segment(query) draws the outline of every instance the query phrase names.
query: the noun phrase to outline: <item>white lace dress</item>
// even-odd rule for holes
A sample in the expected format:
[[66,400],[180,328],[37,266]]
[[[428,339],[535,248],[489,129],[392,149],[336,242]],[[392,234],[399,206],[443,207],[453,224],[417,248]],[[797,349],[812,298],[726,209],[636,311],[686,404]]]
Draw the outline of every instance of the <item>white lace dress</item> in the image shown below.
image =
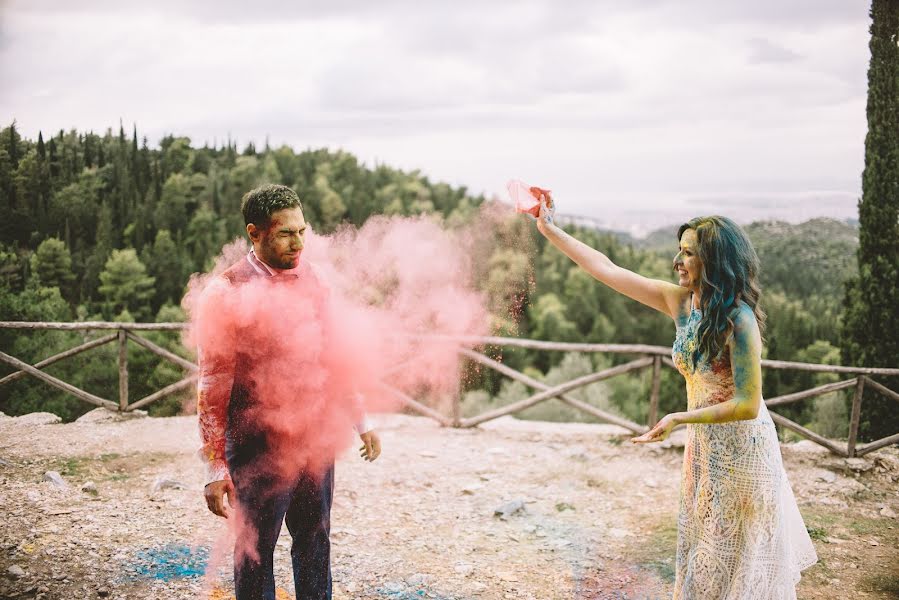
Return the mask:
[[[804,524],[784,469],[774,424],[764,404],[754,420],[717,424],[688,424],[687,428],[679,518],[674,600],[781,600],[796,599],[795,587],[800,578],[800,571],[817,562],[817,556]],[[689,410],[711,405],[733,398],[734,386],[729,355],[713,363],[700,358],[694,371],[691,358],[696,344],[696,329],[702,316],[696,308],[678,327],[673,352],[674,363],[686,379]]]

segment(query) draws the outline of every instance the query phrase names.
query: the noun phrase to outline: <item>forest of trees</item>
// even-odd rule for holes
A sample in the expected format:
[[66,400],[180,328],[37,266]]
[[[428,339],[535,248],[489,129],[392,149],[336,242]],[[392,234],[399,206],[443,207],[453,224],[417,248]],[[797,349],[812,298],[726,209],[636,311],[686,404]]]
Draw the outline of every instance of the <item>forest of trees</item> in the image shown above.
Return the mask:
[[[99,134],[70,131],[30,140],[19,135],[14,122],[0,133],[0,291],[2,320],[49,321],[93,320],[140,321],[177,321],[185,319],[179,304],[190,274],[208,269],[224,244],[243,234],[239,203],[244,192],[266,181],[292,186],[303,200],[306,217],[318,232],[328,233],[342,223],[360,225],[373,215],[431,215],[452,229],[469,225],[487,199],[427,178],[418,172],[405,172],[382,165],[368,167],[346,152],[246,146],[194,147],[187,137],[165,136],[155,148],[134,129]],[[488,294],[498,333],[535,339],[670,345],[675,331],[666,318],[597,284],[536,234],[530,222],[514,217],[500,227],[488,261],[481,268],[479,284]],[[843,282],[856,272],[857,226],[819,219],[797,226],[780,223],[755,223],[747,229],[763,259],[763,306],[768,314],[767,357],[838,365]],[[623,266],[653,277],[671,279],[671,256],[676,248],[675,227],[644,240],[631,240],[619,233],[580,229],[573,233]],[[503,361],[549,383],[561,381],[629,358],[504,350]],[[92,407],[30,378],[0,387],[0,410],[11,415],[44,409],[72,420]],[[117,397],[115,348],[108,345],[50,367],[48,372],[101,396]],[[646,420],[649,373],[592,385],[574,394],[585,400],[636,420]],[[0,350],[31,363],[87,340],[92,333],[0,330]],[[467,414],[523,397],[528,391],[489,372],[468,369],[462,411]],[[837,393],[786,409],[784,414],[830,436],[845,436],[848,422],[845,394]],[[133,400],[181,378],[180,369],[133,345],[128,359]],[[832,380],[831,376],[767,370],[764,393],[769,397]],[[665,369],[661,410],[676,410],[685,402],[682,378]],[[529,409],[526,418],[591,420],[556,402]],[[177,334],[159,332],[147,337],[187,357]],[[179,413],[184,399],[175,397],[151,406],[151,413],[162,415]],[[12,371],[0,366],[0,376]]]

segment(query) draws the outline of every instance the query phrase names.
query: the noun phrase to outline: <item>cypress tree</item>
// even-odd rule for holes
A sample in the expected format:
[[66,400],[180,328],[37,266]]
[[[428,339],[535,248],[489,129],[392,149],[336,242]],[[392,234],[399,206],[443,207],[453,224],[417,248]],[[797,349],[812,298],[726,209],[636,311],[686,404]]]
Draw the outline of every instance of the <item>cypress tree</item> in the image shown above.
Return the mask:
[[16,123],[14,119],[8,129],[7,152],[13,169],[18,168],[19,161],[21,157],[19,149],[20,136],[16,130]]
[[85,167],[90,169],[94,164],[93,137],[93,133],[90,132],[84,136],[83,151]]
[[145,198],[149,188],[152,176],[151,167],[151,156],[147,137],[143,136],[142,143],[138,155],[138,160],[137,173],[138,191],[140,198]]
[[159,160],[158,159],[154,159],[152,175],[153,179],[153,192],[154,204],[157,204],[161,200],[162,192],[162,175],[160,171]]
[[[865,165],[862,178],[862,196],[858,204],[860,225],[858,254],[858,276],[847,282],[843,329],[842,358],[847,364],[871,367],[899,368],[899,239],[899,85],[899,45],[899,3],[895,0],[873,0],[870,13],[872,20],[870,29],[867,113],[868,129],[865,142]],[[862,403],[860,439],[875,439],[899,432],[899,411],[894,401],[868,390]],[[893,389],[899,389],[899,377],[880,380]]]
[[38,191],[40,204],[39,209],[40,218],[39,229],[44,233],[49,233],[52,226],[49,220],[49,214],[51,190],[50,171],[47,162],[47,151],[42,137],[42,133],[39,131],[37,146],[38,166],[39,174]]
[[136,124],[134,124],[133,131],[130,158],[131,193],[133,208],[139,200],[141,185],[141,177],[139,161],[139,150]]
[[60,174],[60,163],[57,148],[57,143],[55,139],[51,137],[47,143],[48,161],[51,180],[55,180],[59,178]]

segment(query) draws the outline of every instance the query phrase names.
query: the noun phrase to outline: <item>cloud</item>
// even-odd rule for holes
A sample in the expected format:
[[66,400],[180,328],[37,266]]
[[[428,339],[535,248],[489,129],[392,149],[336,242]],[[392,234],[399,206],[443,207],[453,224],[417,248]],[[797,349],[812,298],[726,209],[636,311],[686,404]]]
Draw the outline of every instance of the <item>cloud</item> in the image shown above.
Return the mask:
[[133,122],[155,142],[162,133],[176,132],[200,142],[226,138],[308,146],[346,147],[364,159],[420,168],[430,176],[491,194],[511,175],[538,178],[563,192],[579,214],[599,213],[591,198],[613,195],[621,206],[685,205],[683,198],[707,197],[728,190],[750,197],[828,188],[856,194],[863,155],[867,54],[867,7],[843,0],[728,2],[713,0],[656,0],[626,5],[612,0],[528,1],[425,3],[410,0],[278,2],[272,0],[129,3],[106,0],[80,2],[32,0],[0,3],[0,114],[17,119],[24,134],[73,127],[102,131],[119,120]]
[[750,55],[749,59],[751,63],[777,63],[792,62],[802,58],[799,54],[763,38],[755,38],[747,41],[747,45],[750,51]]
[[673,18],[673,23],[711,24],[718,26],[729,24],[747,25],[762,29],[779,28],[794,29],[801,28],[818,29],[855,21],[866,21],[868,16],[869,3],[856,0],[791,0],[787,2],[780,0],[755,0],[751,2],[722,2],[718,0],[670,0],[661,4],[667,16]]

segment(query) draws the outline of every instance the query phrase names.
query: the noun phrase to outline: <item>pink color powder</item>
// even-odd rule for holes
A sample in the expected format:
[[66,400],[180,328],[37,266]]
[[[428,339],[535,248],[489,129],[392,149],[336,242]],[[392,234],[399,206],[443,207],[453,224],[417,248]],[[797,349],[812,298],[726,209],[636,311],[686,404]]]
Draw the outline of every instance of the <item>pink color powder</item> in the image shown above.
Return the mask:
[[517,212],[530,214],[535,217],[539,217],[540,201],[541,194],[547,194],[551,191],[534,186],[530,186],[519,180],[510,180],[507,184],[507,190]]
[[[431,406],[458,393],[460,382],[458,343],[426,336],[476,336],[488,333],[489,322],[486,296],[476,290],[471,272],[470,240],[464,231],[448,232],[428,218],[371,218],[358,230],[347,226],[330,237],[308,233],[302,260],[312,265],[300,278],[259,277],[237,286],[226,284],[219,275],[234,263],[245,260],[249,245],[241,240],[226,246],[212,273],[193,277],[183,303],[192,323],[184,341],[190,348],[202,347],[204,361],[227,361],[240,352],[249,368],[244,378],[254,389],[253,418],[265,428],[278,459],[265,464],[266,474],[288,478],[302,469],[318,471],[355,443],[353,428],[363,413],[394,412],[402,402],[384,388],[385,383]],[[255,534],[241,518],[239,513],[230,523],[235,540],[251,540]]]

